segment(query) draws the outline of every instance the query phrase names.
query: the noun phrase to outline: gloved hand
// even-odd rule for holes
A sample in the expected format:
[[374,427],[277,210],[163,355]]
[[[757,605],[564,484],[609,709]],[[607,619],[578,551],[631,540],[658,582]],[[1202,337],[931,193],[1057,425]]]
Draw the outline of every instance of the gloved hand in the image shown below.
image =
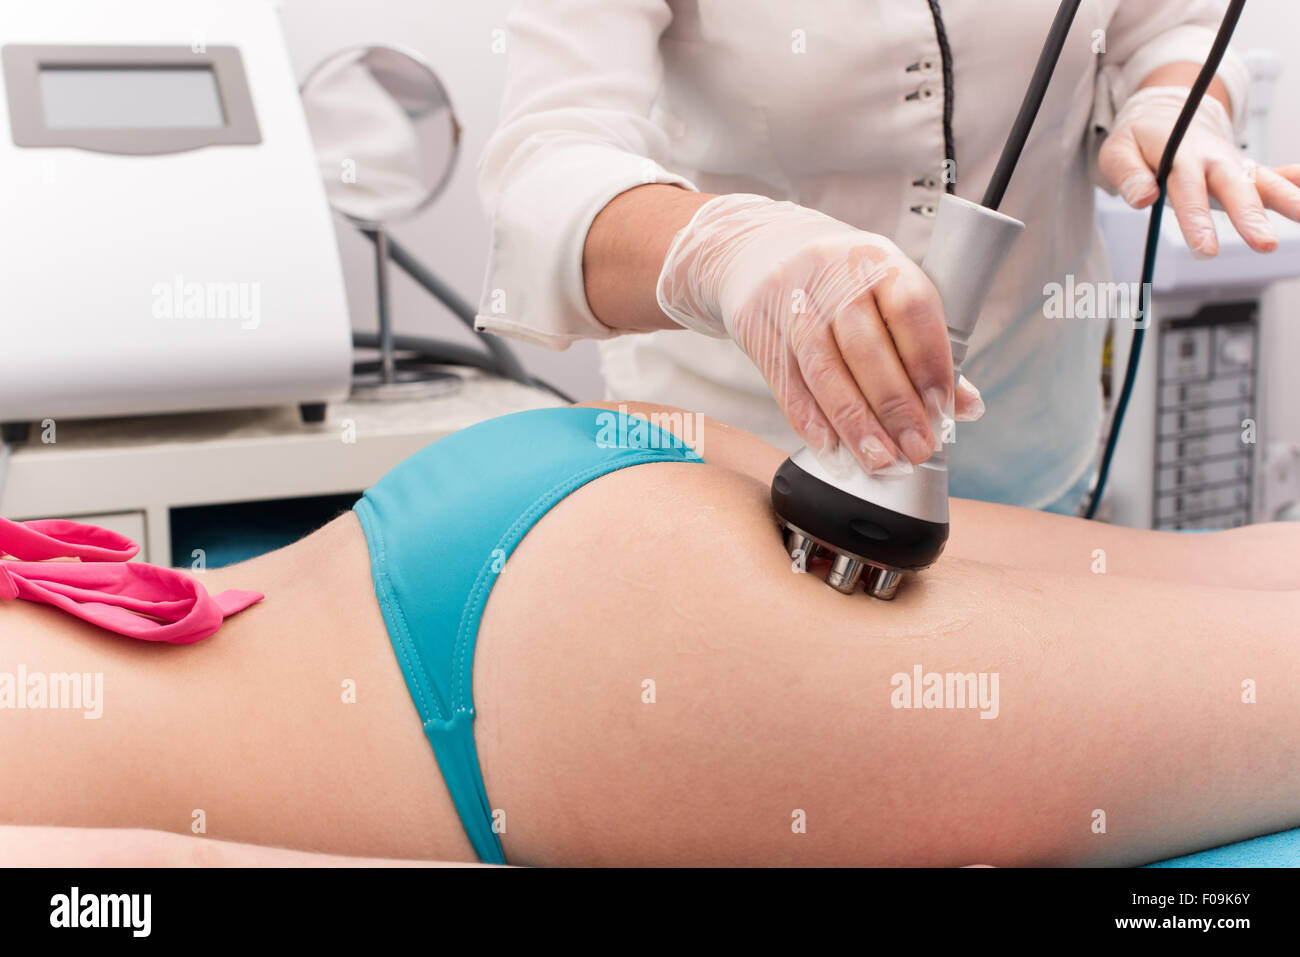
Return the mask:
[[[1300,171],[1295,167],[1280,170],[1254,165],[1236,145],[1232,121],[1222,103],[1208,94],[1202,101],[1175,158],[1168,182],[1168,196],[1188,245],[1197,256],[1208,258],[1218,255],[1219,243],[1210,210],[1210,196],[1219,202],[1242,237],[1258,252],[1270,252],[1278,247],[1278,235],[1265,213],[1265,206],[1293,219],[1300,219]],[[1181,87],[1150,87],[1136,92],[1119,111],[1113,130],[1100,151],[1099,168],[1130,206],[1140,209],[1153,204],[1160,194],[1155,176],[1167,143],[1190,91]]]
[[708,201],[673,239],[659,277],[657,295],[660,308],[679,325],[711,336],[732,338],[759,368],[792,427],[823,461],[844,448],[868,471],[908,472],[933,454],[943,419],[974,420],[984,411],[978,392],[965,381],[955,397],[951,353],[940,296],[924,272],[887,238],[853,228],[818,211],[752,194],[729,194]]

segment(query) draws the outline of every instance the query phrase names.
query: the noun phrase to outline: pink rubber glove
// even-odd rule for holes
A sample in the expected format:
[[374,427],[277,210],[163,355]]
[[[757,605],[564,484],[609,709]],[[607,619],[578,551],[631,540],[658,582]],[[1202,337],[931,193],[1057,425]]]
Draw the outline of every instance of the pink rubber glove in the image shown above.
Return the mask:
[[0,517],[0,602],[17,599],[46,604],[112,632],[142,640],[184,644],[196,642],[216,633],[224,619],[265,598],[261,593],[230,588],[213,597],[195,578],[178,570],[128,561],[139,551],[132,539],[111,530],[63,519],[16,522]]
[[954,397],[951,351],[940,297],[925,273],[886,237],[862,231],[811,209],[751,194],[729,194],[705,203],[671,243],[657,285],[658,304],[680,326],[711,336],[732,338],[758,366],[791,426],[814,452],[828,456],[843,446],[866,470],[908,472],[933,454],[940,425],[944,418],[971,421],[984,412],[978,392],[964,380]]
[[[1223,104],[1208,94],[1202,101],[1177,154],[1168,183],[1168,196],[1188,245],[1196,255],[1207,259],[1219,253],[1219,242],[1210,210],[1211,196],[1219,202],[1242,237],[1255,251],[1270,252],[1278,247],[1278,234],[1265,213],[1265,207],[1300,221],[1300,170],[1263,168],[1249,160],[1235,142],[1232,122]],[[1155,174],[1169,137],[1190,91],[1181,87],[1151,87],[1137,91],[1123,106],[1099,156],[1099,169],[1131,207],[1142,209],[1155,202],[1159,194]]]

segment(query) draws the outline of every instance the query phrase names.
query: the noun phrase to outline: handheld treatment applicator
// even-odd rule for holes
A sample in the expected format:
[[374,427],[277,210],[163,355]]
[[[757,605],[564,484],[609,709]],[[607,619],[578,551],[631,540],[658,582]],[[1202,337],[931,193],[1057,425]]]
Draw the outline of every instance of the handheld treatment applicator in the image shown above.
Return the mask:
[[[882,599],[893,599],[904,572],[925,569],[940,556],[948,537],[948,478],[944,423],[934,422],[938,448],[933,456],[904,477],[877,477],[857,468],[847,475],[832,475],[805,446],[784,462],[774,477],[770,496],[779,522],[786,530],[786,546],[792,558],[809,561],[824,549],[832,560],[826,582],[839,591],[852,594],[864,576],[867,593]],[[947,193],[940,201],[934,231],[922,266],[943,299],[955,372],[959,376],[969,341],[995,276],[1024,224],[1015,219]]]
[[[948,538],[948,477],[943,423],[936,423],[936,454],[903,478],[880,478],[855,468],[847,477],[831,475],[806,447],[785,461],[774,477],[770,496],[791,556],[806,562],[824,551],[832,558],[826,582],[839,591],[851,594],[865,575],[867,593],[879,599],[892,600],[904,573],[923,569],[938,559]],[[945,193],[939,204],[935,226],[922,266],[943,299],[954,365],[958,376],[981,310],[995,276],[1024,224],[998,212],[1051,80],[1082,0],[1062,0],[997,166],[980,205]]]

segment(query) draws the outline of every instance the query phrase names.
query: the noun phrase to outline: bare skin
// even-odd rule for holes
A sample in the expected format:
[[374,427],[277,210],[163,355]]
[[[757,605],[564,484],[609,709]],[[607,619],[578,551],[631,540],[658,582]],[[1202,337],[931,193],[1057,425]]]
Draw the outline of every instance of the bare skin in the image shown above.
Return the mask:
[[104,828],[0,826],[0,862],[9,867],[314,867],[413,867],[424,866],[475,867],[484,865],[454,862],[435,862],[338,856],[217,840],[205,840],[163,831],[131,828]]
[[655,291],[658,277],[675,234],[689,223],[697,210],[717,194],[701,193],[666,184],[650,184],[625,191],[614,198],[598,213],[589,230],[584,248],[583,269],[586,295],[592,311],[602,323],[613,328],[639,332],[679,328],[658,306]]
[[[1202,64],[1187,62],[1169,64],[1158,68],[1146,77],[1140,85],[1139,89],[1162,86],[1175,86],[1191,88],[1197,80],[1202,68]],[[1232,105],[1229,92],[1226,85],[1220,78],[1216,77],[1211,81],[1206,94],[1216,99],[1231,113]]]
[[[589,483],[542,518],[508,561],[481,622],[474,678],[478,749],[491,805],[507,812],[502,844],[511,863],[1134,864],[1300,824],[1300,663],[1293,626],[1300,616],[1299,534],[1279,525],[1194,537],[1135,532],[1009,508],[955,501],[949,551],[889,604],[835,594],[813,576],[792,573],[767,506],[768,482],[784,454],[741,431],[707,420],[702,435],[706,465],[662,464],[625,469]],[[103,672],[105,715],[95,722],[69,711],[0,711],[0,823],[150,829],[189,834],[198,808],[211,838],[352,857],[474,861],[409,698],[375,604],[361,528],[349,512],[298,544],[236,567],[204,573],[208,588],[255,587],[269,596],[195,647],[157,647],[118,638],[23,601],[0,604],[0,670]],[[919,666],[934,672],[998,672],[1001,692],[997,719],[983,721],[974,710],[907,710],[891,706],[891,677]],[[1257,682],[1258,703],[1242,704],[1242,681]],[[1095,549],[1106,551],[1106,574],[1094,574]],[[356,704],[342,702],[346,680],[356,681]],[[807,833],[791,832],[797,812],[806,814]],[[1095,811],[1105,811],[1106,833],[1094,833]]]

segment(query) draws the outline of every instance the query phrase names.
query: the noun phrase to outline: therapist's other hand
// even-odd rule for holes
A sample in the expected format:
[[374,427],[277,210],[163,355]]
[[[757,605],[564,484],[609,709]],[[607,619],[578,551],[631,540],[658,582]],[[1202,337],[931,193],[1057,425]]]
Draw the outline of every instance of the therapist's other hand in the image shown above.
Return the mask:
[[[1207,95],[1200,105],[1175,158],[1168,182],[1168,195],[1187,243],[1195,255],[1206,259],[1219,254],[1219,241],[1211,214],[1211,196],[1226,210],[1231,222],[1252,249],[1271,253],[1278,245],[1278,234],[1264,211],[1270,208],[1292,219],[1300,220],[1300,178],[1295,167],[1279,171],[1253,164],[1235,143],[1232,121],[1221,101]],[[1190,92],[1184,87],[1153,86],[1137,91],[1122,108],[1099,156],[1100,170],[1130,206],[1140,209],[1152,205],[1160,195],[1155,175],[1167,143]]]
[[857,229],[809,208],[750,194],[730,194],[708,201],[673,239],[659,277],[657,295],[660,308],[679,325],[714,337],[731,337],[757,365],[790,424],[811,449],[824,456],[844,447],[866,470],[907,472],[932,456],[944,419],[974,420],[984,411],[978,392],[965,381],[954,396],[951,350],[940,296],[924,272],[889,239]]

